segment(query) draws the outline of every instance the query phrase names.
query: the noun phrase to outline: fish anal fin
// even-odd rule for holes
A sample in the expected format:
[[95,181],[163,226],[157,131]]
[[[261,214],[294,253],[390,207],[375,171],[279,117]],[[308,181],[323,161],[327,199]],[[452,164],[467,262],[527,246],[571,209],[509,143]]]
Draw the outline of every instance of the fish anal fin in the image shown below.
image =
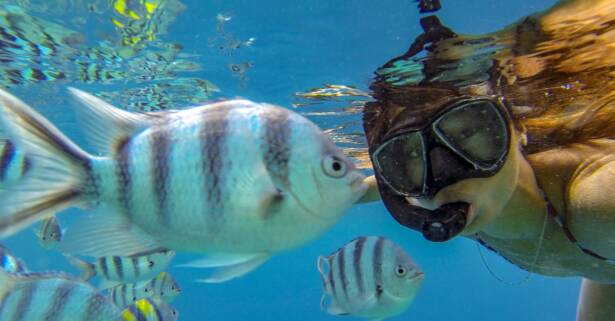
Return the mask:
[[199,279],[195,281],[203,283],[219,283],[227,281],[244,275],[254,270],[266,262],[270,258],[270,254],[261,254],[243,262],[238,263],[230,265],[222,266],[218,267],[213,274],[209,277],[204,279]]

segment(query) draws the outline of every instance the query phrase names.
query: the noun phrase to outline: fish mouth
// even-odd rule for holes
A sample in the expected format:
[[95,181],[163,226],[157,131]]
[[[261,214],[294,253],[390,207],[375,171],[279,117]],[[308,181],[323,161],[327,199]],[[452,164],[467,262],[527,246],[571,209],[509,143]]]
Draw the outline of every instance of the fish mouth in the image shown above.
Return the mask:
[[350,187],[353,195],[358,197],[359,198],[363,196],[367,191],[368,187],[367,183],[364,183],[365,177],[364,175],[359,172],[355,172],[355,178],[351,180]]

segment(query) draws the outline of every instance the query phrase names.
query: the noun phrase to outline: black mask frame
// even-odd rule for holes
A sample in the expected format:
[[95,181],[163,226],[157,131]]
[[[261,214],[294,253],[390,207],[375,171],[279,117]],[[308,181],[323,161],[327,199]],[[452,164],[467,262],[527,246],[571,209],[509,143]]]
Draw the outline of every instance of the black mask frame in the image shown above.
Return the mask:
[[[405,128],[389,134],[383,139],[384,143],[377,147],[371,154],[372,161],[377,178],[397,194],[406,197],[419,197],[432,196],[444,187],[467,178],[489,177],[495,175],[503,165],[507,156],[511,138],[509,126],[510,118],[504,104],[503,99],[493,99],[489,97],[480,97],[469,99],[461,99],[453,102],[433,117],[431,121],[421,128]],[[443,133],[440,124],[445,118],[454,113],[459,114],[471,109],[483,108],[480,113],[486,114],[488,110],[492,112],[492,117],[498,124],[487,124],[479,131],[490,130],[490,126],[498,127],[496,138],[500,141],[494,142],[500,145],[493,159],[483,160],[471,156],[450,137]],[[422,167],[422,177],[417,177],[416,172],[408,174],[412,177],[404,176],[403,167]],[[413,150],[412,155],[406,155],[399,151],[411,142],[417,144],[417,150]],[[400,161],[399,157],[417,158],[417,154],[421,158],[419,162],[414,159],[414,165],[410,164],[412,160]],[[387,161],[396,163],[391,166],[382,165]],[[413,187],[405,186],[405,182],[412,181]]]

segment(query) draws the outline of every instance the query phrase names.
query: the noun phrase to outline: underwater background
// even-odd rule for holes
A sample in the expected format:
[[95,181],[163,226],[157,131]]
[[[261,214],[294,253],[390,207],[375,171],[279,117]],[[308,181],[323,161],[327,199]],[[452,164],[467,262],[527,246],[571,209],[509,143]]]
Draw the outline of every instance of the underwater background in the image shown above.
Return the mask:
[[[114,1],[44,0],[0,1],[4,13],[0,18],[1,28],[34,29],[21,32],[25,46],[1,50],[0,84],[41,112],[79,144],[87,146],[75,121],[66,87],[71,86],[94,93],[123,108],[147,111],[186,107],[214,99],[238,97],[294,108],[325,129],[333,129],[332,138],[348,151],[363,146],[360,107],[367,99],[368,87],[376,68],[393,57],[402,54],[421,31],[416,3],[410,0],[266,1],[193,0],[167,1],[142,23],[135,24],[112,8]],[[402,315],[391,320],[503,321],[514,320],[574,320],[580,278],[550,278],[529,274],[469,240],[460,238],[444,243],[429,243],[418,233],[398,225],[379,202],[353,207],[335,227],[310,244],[274,257],[263,266],[241,278],[220,284],[200,284],[192,281],[207,275],[205,270],[172,267],[169,271],[180,283],[184,292],[172,303],[180,311],[180,320],[207,321],[355,320],[351,317],[330,316],[318,308],[323,286],[316,267],[317,256],[329,254],[359,235],[383,235],[398,243],[411,254],[426,274],[425,283],[411,307]],[[483,33],[499,29],[530,13],[549,8],[555,0],[443,1],[438,17],[458,33]],[[28,230],[2,242],[34,270],[62,270],[79,274],[59,253],[42,249],[32,231]],[[316,97],[304,93],[326,84],[354,86],[356,95],[326,94]],[[45,30],[57,45],[45,45],[46,39],[36,36],[38,30]],[[69,210],[58,217],[63,224],[81,212]],[[192,260],[197,256],[180,253],[172,265]]]

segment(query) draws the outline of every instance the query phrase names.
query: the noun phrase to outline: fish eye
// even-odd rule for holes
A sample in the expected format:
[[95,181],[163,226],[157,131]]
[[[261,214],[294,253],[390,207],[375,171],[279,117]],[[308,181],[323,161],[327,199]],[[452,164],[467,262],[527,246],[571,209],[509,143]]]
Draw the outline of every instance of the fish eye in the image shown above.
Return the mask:
[[155,263],[153,262],[155,261],[150,260],[148,263],[148,267],[151,268],[153,268]]
[[346,164],[343,160],[336,156],[328,155],[323,159],[322,164],[323,170],[325,173],[327,175],[334,178],[338,178],[342,177],[347,174],[348,169]]
[[407,272],[406,268],[400,265],[398,265],[395,272],[398,277],[402,277],[406,275],[407,273]]

